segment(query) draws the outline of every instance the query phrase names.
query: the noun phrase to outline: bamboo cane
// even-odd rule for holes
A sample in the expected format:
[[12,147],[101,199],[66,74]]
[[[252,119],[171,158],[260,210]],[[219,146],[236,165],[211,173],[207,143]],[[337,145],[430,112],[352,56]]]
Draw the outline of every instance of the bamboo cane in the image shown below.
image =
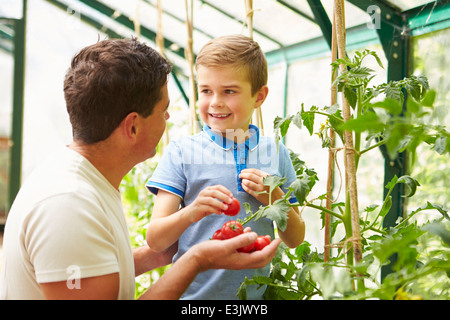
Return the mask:
[[251,0],[245,0],[246,14],[246,22],[248,27],[249,33],[249,37],[253,38],[253,1]]
[[194,69],[193,41],[193,1],[185,0],[186,12],[186,16],[187,38],[188,38],[187,43],[185,54],[189,64],[190,72],[190,76],[189,80],[190,86],[189,106],[190,112],[190,125],[191,135],[200,132],[197,121],[196,106],[196,91]]
[[[249,37],[253,39],[253,12],[254,14],[253,5],[253,0],[245,0],[246,15],[246,19],[245,19],[249,32]],[[260,106],[256,111],[254,115],[254,122],[259,129],[260,129],[260,133],[263,134],[264,130],[262,116],[262,111]]]
[[139,39],[141,35],[141,28],[139,11],[139,4],[140,4],[139,0],[136,3],[135,10],[135,14],[133,18],[132,19],[133,21],[135,34],[137,39]]
[[164,51],[164,40],[162,28],[162,5],[161,0],[157,0],[157,31],[155,39],[156,47],[158,51],[161,55],[165,56]]
[[[345,164],[346,172],[346,176],[348,180],[348,192],[350,196],[351,223],[352,227],[352,239],[354,254],[354,259],[357,264],[362,258],[362,252],[360,238],[359,213],[358,204],[357,184],[355,160],[355,153],[352,132],[346,130],[344,133],[344,146],[346,162]],[[339,58],[345,59],[345,29],[344,6],[344,0],[335,0],[334,3],[335,8],[336,26],[336,34],[338,53]],[[350,106],[344,94],[342,94],[342,107],[344,122],[348,121],[351,117],[351,113]],[[340,72],[344,72],[344,65],[341,63]]]
[[[333,185],[334,173],[335,151],[334,152],[335,144],[335,132],[331,127],[329,133],[330,141],[330,145],[328,159],[327,193],[326,204],[326,209],[331,209]],[[330,246],[331,242],[331,217],[329,213],[325,213],[324,240],[324,260],[325,262],[329,260],[331,254],[331,250]],[[335,20],[335,14],[333,11],[332,37],[331,46],[331,59],[333,63],[337,58],[337,50]],[[335,84],[331,88],[331,106],[335,105],[337,101],[337,88]],[[336,74],[332,71],[332,76],[331,83],[335,83],[334,82],[336,78]]]
[[[157,33],[155,39],[156,47],[159,53],[165,58],[164,41],[162,23],[162,0],[157,0]],[[168,126],[166,126],[164,134],[159,144],[159,151],[161,154],[163,153],[165,148],[168,144],[169,143],[169,139]]]

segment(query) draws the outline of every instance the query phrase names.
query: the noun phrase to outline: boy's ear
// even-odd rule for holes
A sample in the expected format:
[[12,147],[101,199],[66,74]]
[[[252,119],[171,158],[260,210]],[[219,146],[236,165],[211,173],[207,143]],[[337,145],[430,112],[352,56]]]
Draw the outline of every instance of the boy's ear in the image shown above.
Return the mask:
[[257,97],[256,98],[255,109],[261,106],[265,100],[268,94],[268,90],[269,90],[267,85],[265,85],[261,87],[256,94]]

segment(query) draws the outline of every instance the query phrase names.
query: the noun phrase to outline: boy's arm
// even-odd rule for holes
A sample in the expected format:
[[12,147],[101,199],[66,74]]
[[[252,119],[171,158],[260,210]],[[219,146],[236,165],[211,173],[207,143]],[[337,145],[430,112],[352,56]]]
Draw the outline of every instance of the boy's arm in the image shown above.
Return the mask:
[[190,224],[183,216],[182,212],[178,211],[181,203],[181,198],[173,194],[163,190],[159,190],[155,200],[151,218],[146,234],[146,241],[151,249],[158,252],[162,251],[174,244]]
[[[240,177],[242,180],[242,186],[244,190],[253,196],[259,201],[265,205],[269,205],[269,197],[268,193],[262,193],[260,192],[269,191],[269,187],[263,184],[263,178],[267,176],[267,173],[257,169],[245,169],[240,172]],[[297,207],[291,207],[288,213],[287,226],[284,232],[279,230],[280,237],[288,247],[294,248],[303,242],[305,234],[305,223],[299,212]],[[279,187],[272,192],[271,199],[272,203],[277,200],[283,198],[284,194],[283,190]]]
[[179,210],[181,202],[181,198],[169,192],[160,189],[156,198],[150,222],[147,231],[147,242],[150,248],[158,252],[164,250],[176,242],[184,231],[193,223],[199,221],[204,217],[211,214],[220,214],[229,207],[223,202],[231,203],[232,192],[220,185],[208,187],[202,190],[194,201],[189,205]]

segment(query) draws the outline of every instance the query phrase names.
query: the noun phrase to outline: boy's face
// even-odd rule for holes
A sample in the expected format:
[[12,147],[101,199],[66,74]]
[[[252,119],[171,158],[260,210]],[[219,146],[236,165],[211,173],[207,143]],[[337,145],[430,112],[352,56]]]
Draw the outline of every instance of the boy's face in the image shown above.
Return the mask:
[[268,91],[267,86],[262,87],[255,95],[251,95],[251,85],[244,71],[237,71],[233,68],[229,67],[208,67],[200,66],[197,70],[197,78],[199,95],[198,99],[199,113],[201,118],[213,131],[220,132],[225,135],[227,130],[247,132],[252,116],[254,110],[262,105],[265,99]]

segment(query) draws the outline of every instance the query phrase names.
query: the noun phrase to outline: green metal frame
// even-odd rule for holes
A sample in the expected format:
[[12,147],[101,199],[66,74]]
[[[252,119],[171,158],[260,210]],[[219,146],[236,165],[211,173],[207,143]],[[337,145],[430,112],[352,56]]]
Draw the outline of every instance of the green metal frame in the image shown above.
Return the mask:
[[23,0],[22,19],[14,19],[14,36],[13,40],[14,46],[13,90],[13,101],[11,139],[12,145],[10,151],[10,162],[9,175],[10,179],[9,188],[9,196],[8,194],[9,204],[11,205],[20,188],[21,182],[22,152],[23,128],[24,93],[25,65],[26,39],[26,34],[27,0]]
[[[115,16],[115,10],[100,2],[89,0],[80,0],[85,4],[117,22],[130,30],[134,30],[134,25],[130,17],[122,14]],[[122,38],[123,36],[112,29],[105,26],[95,19],[83,13],[79,13],[81,20],[91,26],[105,33],[111,38]],[[180,80],[179,79],[179,74],[181,74],[176,66],[174,66],[172,73],[174,80],[186,103],[189,104],[189,100],[187,96]],[[184,58],[184,48],[177,46],[179,49],[174,50],[173,42],[166,39],[165,38],[164,43],[166,49],[179,56]],[[156,33],[149,29],[144,27],[141,27],[142,36],[148,39],[156,39]],[[58,0],[48,0],[46,1],[67,12],[69,8],[67,4]]]

